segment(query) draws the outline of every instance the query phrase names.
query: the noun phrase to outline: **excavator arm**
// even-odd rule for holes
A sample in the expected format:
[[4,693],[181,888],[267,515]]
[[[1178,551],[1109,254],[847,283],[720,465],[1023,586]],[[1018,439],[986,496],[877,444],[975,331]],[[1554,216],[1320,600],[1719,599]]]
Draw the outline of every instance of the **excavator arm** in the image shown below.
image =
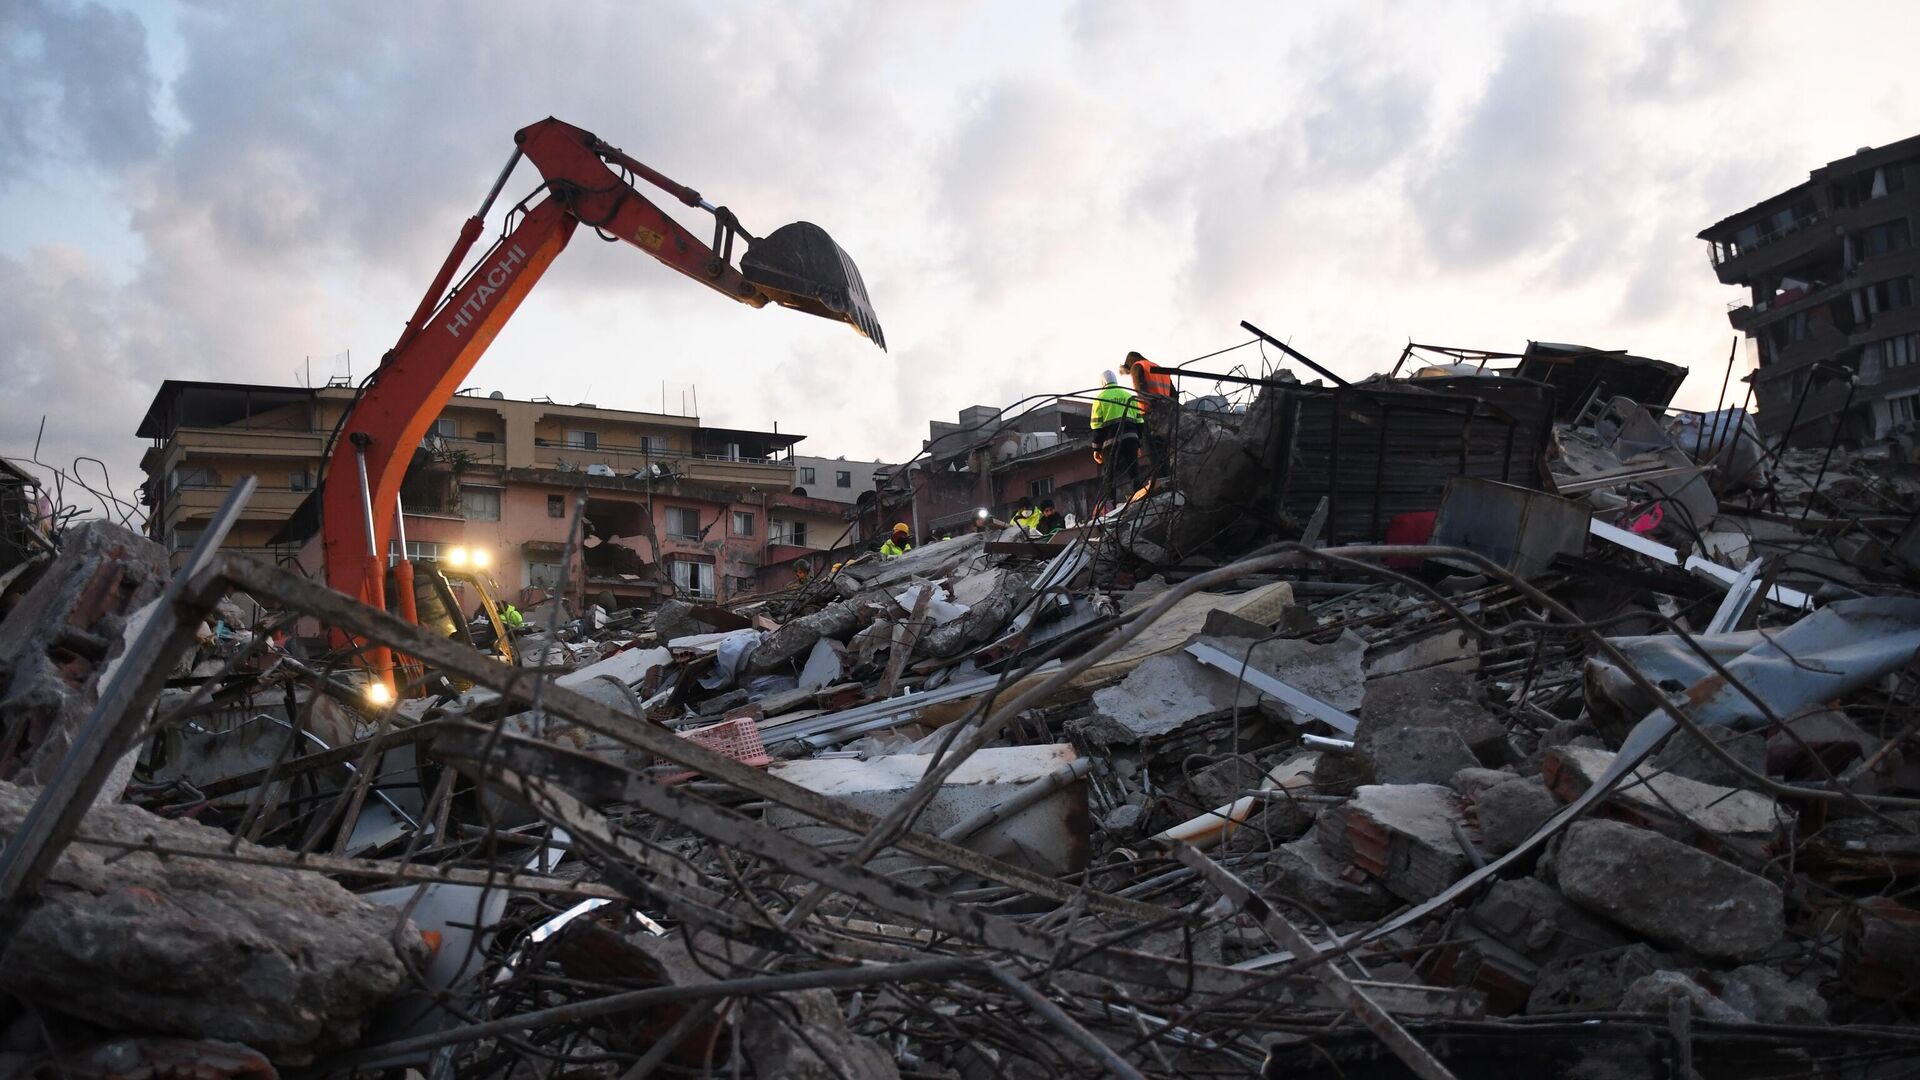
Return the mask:
[[[856,267],[822,230],[804,221],[783,227],[761,240],[748,234],[733,215],[580,128],[549,118],[516,132],[516,150],[478,211],[470,218],[400,338],[349,409],[330,452],[320,500],[324,568],[330,587],[384,609],[387,550],[403,474],[429,428],[514,311],[582,224],[638,247],[662,263],[730,298],[756,308],[772,303],[848,323],[884,349],[884,339]],[[525,211],[449,293],[449,284],[482,233],[484,218],[522,156],[542,173],[544,197]],[[640,194],[637,178],[713,215],[715,224],[712,243],[704,242]],[[391,691],[389,659],[381,649],[368,652],[369,663]],[[738,240],[748,243],[737,269],[731,261]]]

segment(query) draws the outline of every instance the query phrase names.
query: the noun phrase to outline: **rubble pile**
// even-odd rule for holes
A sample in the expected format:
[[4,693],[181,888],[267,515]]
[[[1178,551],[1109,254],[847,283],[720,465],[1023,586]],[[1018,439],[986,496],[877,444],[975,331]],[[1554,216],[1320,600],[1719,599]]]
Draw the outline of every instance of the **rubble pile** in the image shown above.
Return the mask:
[[[213,553],[166,576],[157,548],[89,526],[66,530],[60,557],[9,581],[1,660],[0,1063],[24,1074],[336,1075],[403,1068],[434,1075],[1056,1076],[1881,1075],[1920,1054],[1920,772],[1917,471],[1900,450],[1772,453],[1743,418],[1673,416],[1615,397],[1548,428],[1538,475],[1513,474],[1509,446],[1454,473],[1420,512],[1360,503],[1301,424],[1312,389],[1289,383],[1174,435],[1171,470],[1106,516],[1049,537],[1011,526],[852,561],[787,592],[724,608],[672,600],[648,610],[548,605],[516,632],[512,666],[257,560]],[[1462,389],[1398,384],[1345,389],[1422,424]],[[371,642],[394,649],[405,693],[380,706],[359,659]],[[1277,461],[1320,476],[1331,513],[1299,515],[1301,492],[1260,478]]]

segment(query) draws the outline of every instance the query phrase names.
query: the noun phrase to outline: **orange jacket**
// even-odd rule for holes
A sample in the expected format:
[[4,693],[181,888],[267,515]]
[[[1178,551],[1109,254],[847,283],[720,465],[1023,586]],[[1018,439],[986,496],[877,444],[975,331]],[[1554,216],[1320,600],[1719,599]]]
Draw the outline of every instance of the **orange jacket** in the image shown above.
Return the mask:
[[1130,371],[1142,410],[1150,411],[1162,400],[1172,402],[1174,395],[1173,380],[1151,361],[1141,359],[1133,361]]

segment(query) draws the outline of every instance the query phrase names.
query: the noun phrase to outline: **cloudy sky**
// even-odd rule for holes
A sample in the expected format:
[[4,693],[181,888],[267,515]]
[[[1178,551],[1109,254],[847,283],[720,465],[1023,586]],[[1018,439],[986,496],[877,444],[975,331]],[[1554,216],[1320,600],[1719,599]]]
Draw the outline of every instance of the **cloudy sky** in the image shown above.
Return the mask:
[[[1188,4],[1135,0],[981,3],[448,3],[0,0],[0,381],[0,453],[24,457],[46,417],[42,459],[102,458],[122,491],[138,482],[136,423],[164,377],[284,383],[369,367],[389,345],[525,124],[551,114],[587,128],[735,211],[757,233],[801,217],[825,226],[862,268],[893,352],[883,355],[841,325],[731,304],[583,230],[467,381],[486,390],[645,409],[692,383],[707,422],[805,433],[808,452],[894,459],[917,450],[929,417],[1090,385],[1129,348],[1177,361],[1241,341],[1244,317],[1349,376],[1389,366],[1407,340],[1517,350],[1529,337],[1629,349],[1696,367],[1681,402],[1712,403],[1732,336],[1698,229],[1857,149],[1920,133],[1910,73],[1920,7],[1854,4],[1837,20],[1801,4]],[[531,190],[535,173],[523,165],[503,204]]]

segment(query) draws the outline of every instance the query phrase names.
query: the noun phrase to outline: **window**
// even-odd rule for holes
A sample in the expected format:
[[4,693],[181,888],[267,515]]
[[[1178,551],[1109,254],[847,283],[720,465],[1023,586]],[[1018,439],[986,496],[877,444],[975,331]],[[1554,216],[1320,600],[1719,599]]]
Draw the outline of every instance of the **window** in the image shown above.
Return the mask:
[[571,430],[566,431],[565,446],[574,449],[598,449],[597,432],[585,430]]
[[[437,561],[440,557],[440,544],[436,542],[409,540],[406,546],[406,558],[413,561]],[[397,540],[389,539],[389,556],[397,556],[399,552],[399,544]]]
[[177,552],[190,550],[200,539],[205,530],[205,525],[181,525],[175,527],[171,533],[171,550]]
[[769,543],[797,546],[807,546],[807,526],[805,522],[790,522],[777,519],[770,519]]
[[851,488],[851,475],[850,471],[840,470],[835,472],[835,486],[839,488]]
[[1909,394],[1899,397],[1888,399],[1890,422],[1895,425],[1913,423],[1917,417],[1916,406],[1920,406],[1920,394]]
[[456,419],[443,417],[436,419],[431,433],[442,438],[457,438],[459,434],[458,423]]
[[685,540],[699,540],[701,531],[698,510],[675,507],[667,507],[666,512],[666,527],[669,538]]
[[656,456],[665,455],[671,452],[667,437],[658,435],[644,435],[641,439],[641,447],[647,454]]
[[1864,259],[1905,249],[1910,245],[1910,232],[1907,220],[1903,218],[1877,225],[1865,230],[1856,237],[1857,256]]
[[469,520],[490,521],[499,521],[501,513],[501,489],[461,486],[461,514]]
[[312,479],[310,470],[303,470],[288,473],[288,490],[292,492],[306,492],[312,490]]
[[683,595],[706,599],[714,599],[714,568],[712,564],[683,559],[675,559],[670,564],[673,583],[677,591]]
[[1029,495],[1036,500],[1052,494],[1054,490],[1054,479],[1050,476],[1030,481],[1029,486]]
[[561,495],[547,495],[547,513],[550,518],[562,518],[566,517],[565,497]]
[[528,587],[550,591],[558,590],[562,586],[564,578],[563,567],[561,563],[529,562],[527,566]]
[[799,467],[799,480],[802,485],[810,485],[816,483],[816,475],[814,467]]
[[208,467],[197,467],[177,470],[171,474],[174,488],[207,488],[221,486],[221,478],[218,470]]
[[732,527],[734,535],[744,537],[754,537],[754,516],[751,512],[732,511]]
[[742,457],[742,448],[740,443],[728,443],[725,447],[724,458],[729,461],[740,461]]
[[491,431],[484,430],[480,431],[476,431],[473,437],[475,442],[492,444],[497,441],[496,433]]

